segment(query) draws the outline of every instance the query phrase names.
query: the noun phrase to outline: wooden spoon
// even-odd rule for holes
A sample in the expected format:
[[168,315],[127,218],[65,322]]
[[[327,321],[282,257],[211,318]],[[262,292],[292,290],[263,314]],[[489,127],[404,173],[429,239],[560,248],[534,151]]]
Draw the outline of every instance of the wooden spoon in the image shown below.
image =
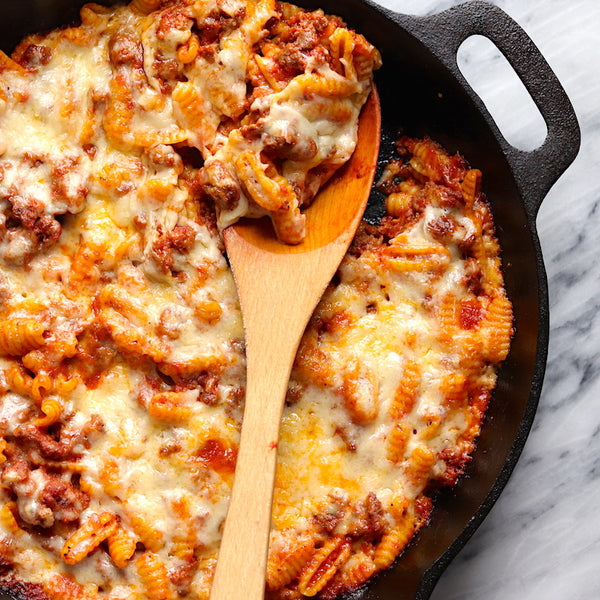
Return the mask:
[[244,220],[224,230],[224,240],[240,299],[246,338],[247,382],[244,414],[234,483],[211,592],[210,600],[258,600],[263,599],[280,422],[291,369],[300,340],[309,319],[349,246],[364,212],[375,173],[379,148],[381,113],[377,94],[374,90],[361,113],[357,147],[351,159],[320,193],[306,213],[306,239],[299,245],[284,245],[275,238],[269,223],[264,220]]

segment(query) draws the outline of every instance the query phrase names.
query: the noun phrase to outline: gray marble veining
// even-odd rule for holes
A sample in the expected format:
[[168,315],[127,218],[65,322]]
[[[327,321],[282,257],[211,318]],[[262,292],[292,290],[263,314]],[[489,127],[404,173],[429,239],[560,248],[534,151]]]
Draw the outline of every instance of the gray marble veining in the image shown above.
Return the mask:
[[[600,259],[598,255],[598,233],[600,226],[600,4],[597,0],[493,0],[527,31],[557,74],[574,105],[582,130],[582,145],[578,158],[552,189],[541,206],[537,223],[549,280],[551,329],[547,372],[536,418],[522,457],[499,501],[477,532],[446,571],[432,595],[432,600],[597,600],[600,596]],[[538,146],[544,135],[530,110],[525,108],[503,70],[494,68],[500,56],[475,44],[465,44],[461,50],[461,62],[508,138],[524,150]],[[398,12],[426,15],[460,4],[453,0],[377,0],[382,5]]]

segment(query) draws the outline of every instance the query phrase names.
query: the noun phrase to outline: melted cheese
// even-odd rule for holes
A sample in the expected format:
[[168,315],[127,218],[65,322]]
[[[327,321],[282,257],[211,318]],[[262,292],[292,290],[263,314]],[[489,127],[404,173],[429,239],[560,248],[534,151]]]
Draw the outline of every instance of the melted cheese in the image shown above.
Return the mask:
[[[220,226],[243,216],[272,213],[258,204],[234,166],[243,151],[259,156],[282,146],[288,154],[271,157],[299,205],[310,200],[330,169],[346,161],[354,150],[358,112],[370,89],[370,78],[351,80],[350,93],[332,98],[320,84],[347,85],[356,54],[378,64],[373,47],[318,12],[307,15],[290,5],[230,0],[199,3],[173,2],[146,16],[133,7],[83,9],[83,26],[32,37],[14,55],[24,64],[0,72],[0,320],[0,550],[11,548],[1,558],[18,580],[40,584],[49,598],[79,597],[118,600],[207,599],[232,483],[242,413],[245,381],[244,333],[236,293],[216,225],[213,204],[231,192],[236,200],[217,209]],[[453,481],[472,447],[483,415],[476,400],[489,397],[501,352],[492,353],[482,341],[496,331],[484,319],[486,306],[503,297],[494,240],[482,225],[490,215],[478,195],[475,212],[442,204],[421,179],[414,180],[415,218],[393,236],[383,229],[347,256],[306,331],[293,372],[282,423],[267,585],[275,599],[349,590],[386,565],[381,556],[398,555],[404,545],[385,550],[384,543],[405,525],[413,532],[427,519],[425,491],[431,480]],[[297,75],[285,74],[269,41],[280,29],[265,29],[274,15],[287,33],[334,32],[346,40],[336,46],[316,46]],[[101,516],[113,529],[74,560],[66,553]],[[218,43],[208,42],[193,60],[181,62],[179,54],[208,21],[218,30]],[[192,127],[187,102],[170,97],[182,82],[194,83],[195,101],[207,111]],[[318,568],[319,550],[339,543],[349,554],[332,569]],[[431,268],[398,269],[405,251],[422,258],[433,248]],[[418,378],[410,405],[400,414],[399,401],[415,364]],[[437,220],[453,219],[454,234],[441,243],[432,233]],[[118,532],[133,541],[130,555],[121,560],[111,544]],[[139,565],[139,559],[150,555],[163,579],[156,584]],[[472,324],[462,328],[457,315],[463,300],[473,304]],[[481,291],[469,289],[473,259],[478,265]],[[463,247],[474,238],[484,247],[467,258]],[[262,59],[272,67],[273,90],[258,65]],[[430,457],[425,472],[418,472],[418,452]],[[317,583],[305,580],[313,569],[329,578]],[[404,446],[391,444],[400,429],[405,432]],[[448,318],[442,306],[449,295],[453,300]],[[288,48],[290,64],[300,59]],[[27,59],[27,47],[38,61]]]

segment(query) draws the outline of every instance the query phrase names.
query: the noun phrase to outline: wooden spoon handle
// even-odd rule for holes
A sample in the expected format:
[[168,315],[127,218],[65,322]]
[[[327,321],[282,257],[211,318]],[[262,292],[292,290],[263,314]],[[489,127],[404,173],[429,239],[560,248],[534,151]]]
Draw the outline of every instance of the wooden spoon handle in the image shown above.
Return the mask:
[[[243,424],[238,453],[234,483],[211,592],[210,600],[259,600],[264,597],[266,568],[280,421],[291,369],[299,341],[314,307],[332,274],[325,275],[320,286],[286,269],[285,256],[262,257],[261,272],[246,268],[234,273],[241,300],[247,343],[247,385]],[[240,251],[247,259],[255,250],[234,230],[225,233],[228,237],[228,250],[233,254]],[[247,285],[254,288],[260,275],[260,295],[246,293]]]
[[[277,444],[279,425],[291,367],[296,347],[284,348],[282,343],[277,343],[265,348],[261,358],[248,354],[248,386],[246,392],[246,406],[237,462],[235,480],[218,558],[218,566],[212,586],[211,600],[239,600],[242,596],[246,600],[258,600],[264,597],[265,575],[270,527],[272,501],[277,458]],[[288,338],[281,336],[278,341],[285,342]],[[244,521],[247,526],[235,527]]]

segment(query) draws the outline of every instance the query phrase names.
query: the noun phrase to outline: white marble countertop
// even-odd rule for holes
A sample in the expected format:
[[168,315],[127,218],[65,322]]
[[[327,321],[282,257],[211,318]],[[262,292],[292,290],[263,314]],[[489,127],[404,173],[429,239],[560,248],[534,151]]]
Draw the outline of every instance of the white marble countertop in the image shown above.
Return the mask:
[[[594,600],[600,597],[600,462],[600,320],[597,301],[600,290],[600,261],[596,254],[600,206],[600,6],[599,0],[492,0],[522,26],[538,46],[564,86],[576,110],[583,135],[580,154],[544,200],[537,222],[549,280],[551,327],[548,366],[537,415],[521,459],[501,497],[485,521],[443,575],[431,600]],[[528,151],[543,141],[544,131],[511,91],[505,71],[495,68],[497,62],[471,65],[475,46],[464,46],[464,65],[473,67],[471,78],[509,141]],[[382,5],[399,12],[423,15],[433,13],[461,3],[457,0],[377,0]],[[482,57],[492,59],[492,53],[479,52]]]
[[[537,222],[549,280],[551,325],[549,356],[546,377],[534,425],[520,460],[504,492],[480,528],[442,576],[431,600],[595,600],[600,598],[600,461],[600,258],[596,255],[600,202],[600,0],[492,0],[518,22],[533,39],[561,81],[575,107],[583,134],[580,155],[545,198]],[[543,140],[543,133],[512,93],[504,71],[497,70],[497,61],[492,65],[481,64],[473,70],[472,81],[482,85],[486,101],[508,138],[528,150]],[[386,7],[403,13],[430,14],[459,4],[461,0],[374,0]],[[467,47],[464,56],[468,65],[476,52]],[[494,58],[484,51],[483,58]]]

